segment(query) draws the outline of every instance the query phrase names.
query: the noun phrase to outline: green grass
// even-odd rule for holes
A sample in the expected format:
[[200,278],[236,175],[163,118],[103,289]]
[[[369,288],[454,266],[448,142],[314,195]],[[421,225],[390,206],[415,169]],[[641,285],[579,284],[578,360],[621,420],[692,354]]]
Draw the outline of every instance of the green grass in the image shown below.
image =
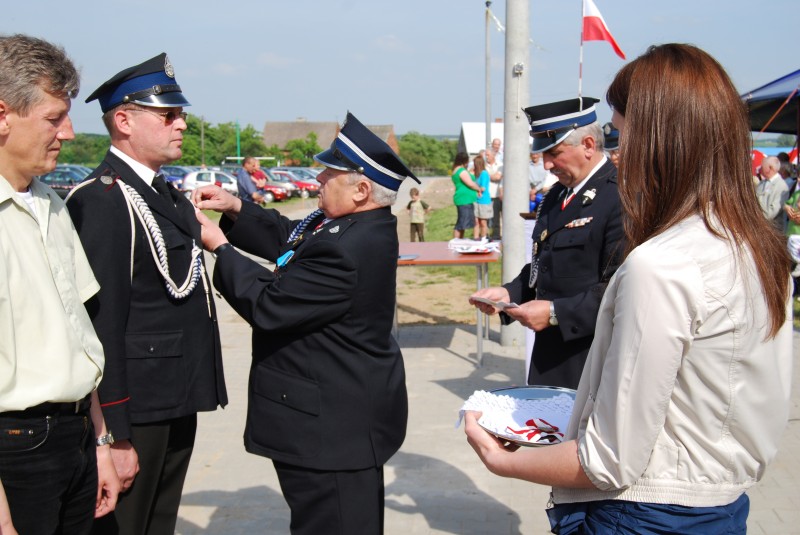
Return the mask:
[[793,326],[795,330],[800,330],[800,301],[793,297]]
[[[453,237],[453,227],[457,217],[456,207],[452,205],[444,208],[433,210],[426,221],[425,232],[426,241],[450,241]],[[459,278],[470,284],[475,284],[475,268],[471,266],[448,267],[444,266],[419,267],[430,275],[442,275],[446,278]],[[489,263],[489,286],[495,286],[501,284],[501,262]]]

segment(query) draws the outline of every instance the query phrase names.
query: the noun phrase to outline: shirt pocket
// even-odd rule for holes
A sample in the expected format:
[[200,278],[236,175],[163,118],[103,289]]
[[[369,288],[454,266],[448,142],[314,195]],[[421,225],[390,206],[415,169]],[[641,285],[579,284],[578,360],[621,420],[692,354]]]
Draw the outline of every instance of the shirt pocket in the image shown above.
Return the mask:
[[175,408],[186,402],[187,393],[187,371],[184,367],[183,350],[183,330],[153,333],[130,333],[126,335],[127,383],[133,412],[164,410]]
[[553,276],[557,278],[586,277],[587,271],[591,272],[594,262],[587,255],[590,242],[591,227],[588,225],[577,228],[564,228],[553,235],[552,252],[554,263],[558,267],[553,269]]

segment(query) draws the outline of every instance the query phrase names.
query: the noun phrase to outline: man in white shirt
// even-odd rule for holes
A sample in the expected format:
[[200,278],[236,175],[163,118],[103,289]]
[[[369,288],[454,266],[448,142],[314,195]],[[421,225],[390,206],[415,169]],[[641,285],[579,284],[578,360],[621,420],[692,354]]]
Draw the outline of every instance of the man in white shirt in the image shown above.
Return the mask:
[[105,355],[83,305],[99,289],[63,201],[34,177],[54,170],[62,143],[75,138],[68,112],[80,86],[77,70],[61,48],[42,40],[22,35],[0,36],[0,355],[0,533],[42,534],[63,533],[87,534],[95,518],[114,510],[120,486],[109,451],[113,439],[106,431],[96,391],[102,376]]

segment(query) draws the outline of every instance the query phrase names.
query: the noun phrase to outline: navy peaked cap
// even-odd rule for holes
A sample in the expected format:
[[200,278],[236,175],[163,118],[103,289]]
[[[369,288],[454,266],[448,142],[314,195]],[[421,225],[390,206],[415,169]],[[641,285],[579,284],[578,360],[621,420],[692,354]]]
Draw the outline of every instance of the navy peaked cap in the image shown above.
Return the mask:
[[419,179],[415,176],[388,145],[365,126],[353,115],[348,111],[345,121],[330,148],[314,156],[317,162],[327,167],[343,171],[355,171],[364,175],[371,180],[394,191],[398,190],[404,179],[410,178],[420,183]]
[[614,127],[613,123],[609,122],[603,126],[604,140],[604,146],[606,150],[615,150],[619,149],[619,131]]
[[544,152],[561,143],[571,132],[580,127],[588,125],[597,121],[595,105],[600,100],[590,97],[583,97],[529,107],[524,110],[531,125],[530,133],[533,139],[532,152]]
[[90,95],[84,102],[99,101],[103,113],[121,104],[130,103],[152,107],[176,107],[189,106],[190,104],[183,95],[180,86],[176,83],[174,70],[166,54],[162,53],[140,64],[121,71],[105,82]]

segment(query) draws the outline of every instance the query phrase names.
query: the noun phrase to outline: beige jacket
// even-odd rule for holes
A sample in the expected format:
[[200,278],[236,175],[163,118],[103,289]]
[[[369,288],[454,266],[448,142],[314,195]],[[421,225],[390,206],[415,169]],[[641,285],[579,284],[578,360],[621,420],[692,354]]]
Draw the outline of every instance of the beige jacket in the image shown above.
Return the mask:
[[602,300],[594,339],[581,380],[568,436],[579,440],[579,460],[597,490],[554,489],[553,502],[564,503],[610,499],[691,506],[716,506],[731,503],[763,476],[766,467],[776,454],[779,438],[787,423],[792,370],[792,316],[789,299],[786,322],[776,338],[765,340],[768,328],[767,311],[754,266],[747,252],[742,266],[727,243],[710,234],[699,217],[693,217],[636,248],[614,275]]

